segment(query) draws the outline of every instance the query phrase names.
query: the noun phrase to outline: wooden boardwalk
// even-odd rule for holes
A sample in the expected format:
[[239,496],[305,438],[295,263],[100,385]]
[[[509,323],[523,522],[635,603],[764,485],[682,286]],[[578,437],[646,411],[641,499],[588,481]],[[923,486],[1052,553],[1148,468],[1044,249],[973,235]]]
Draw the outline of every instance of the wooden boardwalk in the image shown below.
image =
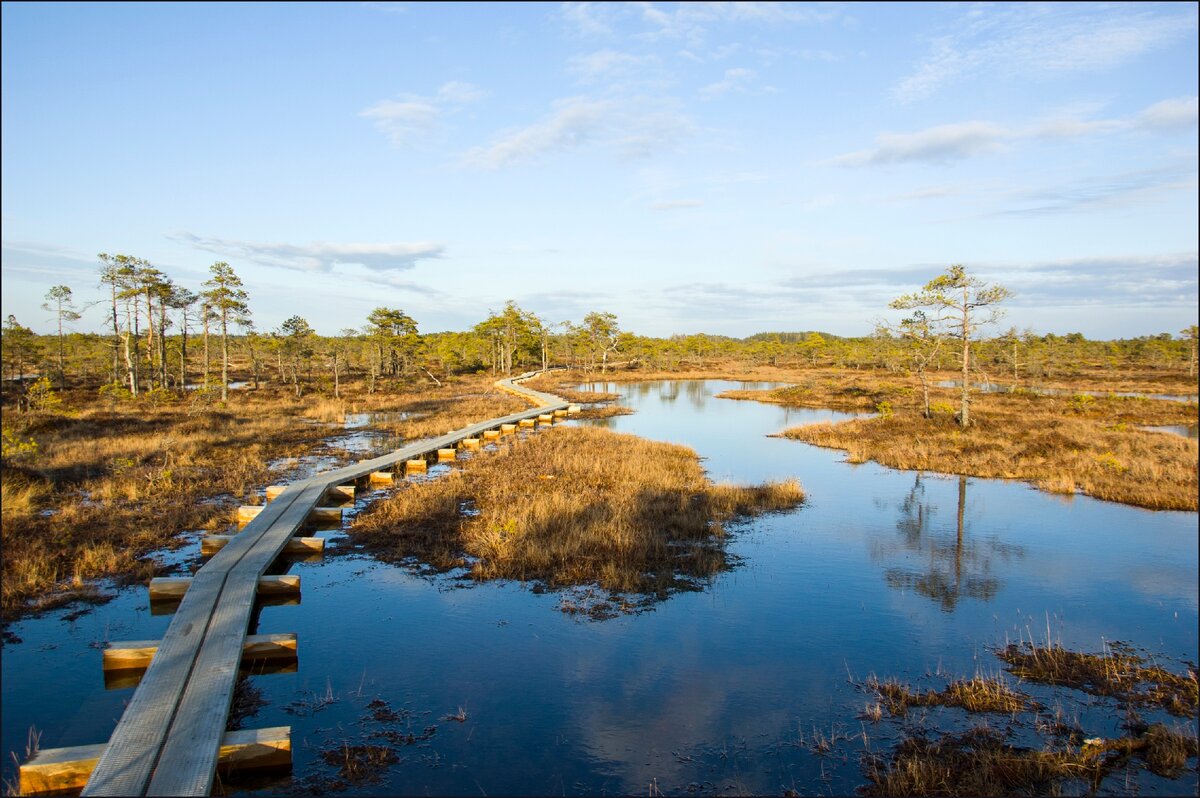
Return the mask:
[[424,440],[376,458],[320,474],[289,485],[197,572],[141,681],[88,779],[83,795],[208,795],[212,789],[259,580],[331,487],[351,482],[413,459],[425,457],[482,433],[568,409],[568,403],[555,396],[523,388],[515,384],[538,373],[532,372],[496,384],[537,404],[536,408],[472,425],[433,439]]

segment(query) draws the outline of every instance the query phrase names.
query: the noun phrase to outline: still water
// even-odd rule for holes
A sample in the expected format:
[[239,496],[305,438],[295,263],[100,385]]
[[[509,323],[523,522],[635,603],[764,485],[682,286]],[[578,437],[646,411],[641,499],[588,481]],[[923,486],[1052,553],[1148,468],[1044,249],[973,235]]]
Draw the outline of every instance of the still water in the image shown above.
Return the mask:
[[[715,380],[594,386],[619,393],[636,414],[589,423],[694,447],[714,480],[749,483],[796,475],[809,495],[803,507],[734,527],[730,550],[741,562],[699,592],[677,594],[645,613],[601,621],[580,620],[557,610],[561,596],[514,583],[477,585],[372,561],[335,530],[324,561],[292,564],[304,583],[301,605],[262,607],[251,631],[299,633],[299,669],[251,678],[263,702],[244,727],[292,726],[294,779],[236,789],[288,794],[325,788],[337,774],[321,753],[348,744],[390,745],[399,760],[348,786],[347,794],[611,794],[848,793],[864,782],[858,760],[864,750],[885,751],[900,733],[900,722],[871,723],[856,718],[870,698],[860,684],[870,673],[940,688],[938,679],[1002,672],[990,649],[1030,636],[1093,652],[1118,639],[1171,658],[1197,660],[1197,514],[1148,511],[1090,499],[1049,496],[1016,482],[966,479],[844,463],[843,453],[767,436],[786,427],[847,415],[714,398],[722,390],[771,386]],[[99,662],[104,641],[159,638],[171,618],[150,613],[144,588],[133,588],[79,617],[64,609],[10,628],[23,641],[3,646],[3,748],[6,779],[15,775],[8,751],[23,752],[30,725],[40,729],[43,748],[106,740],[133,688],[105,690]],[[1097,700],[1071,710],[1090,735],[1118,735],[1119,713]],[[1150,795],[1195,791],[1191,771],[1174,783],[1139,772],[1135,788]],[[950,711],[929,720],[934,726],[969,722]],[[1105,790],[1127,792],[1124,781]]]

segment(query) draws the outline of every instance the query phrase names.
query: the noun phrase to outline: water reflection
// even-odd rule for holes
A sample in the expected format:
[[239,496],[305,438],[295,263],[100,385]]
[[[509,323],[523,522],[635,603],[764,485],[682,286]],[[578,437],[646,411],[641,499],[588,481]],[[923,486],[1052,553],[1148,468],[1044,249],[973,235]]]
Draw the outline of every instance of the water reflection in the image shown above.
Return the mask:
[[[968,480],[966,476],[957,476],[957,502],[953,536],[949,525],[936,525],[937,506],[926,497],[925,475],[917,471],[912,487],[901,501],[896,526],[898,535],[894,541],[880,541],[872,546],[872,559],[876,561],[905,560],[905,564],[887,566],[884,570],[885,581],[890,587],[911,591],[935,601],[944,612],[953,612],[963,598],[992,602],[1001,589],[1001,580],[993,573],[992,562],[997,556],[1006,561],[1025,556],[1022,547],[1001,542],[993,538],[980,541],[968,538],[966,509]],[[907,564],[909,560],[919,561],[917,568]]]

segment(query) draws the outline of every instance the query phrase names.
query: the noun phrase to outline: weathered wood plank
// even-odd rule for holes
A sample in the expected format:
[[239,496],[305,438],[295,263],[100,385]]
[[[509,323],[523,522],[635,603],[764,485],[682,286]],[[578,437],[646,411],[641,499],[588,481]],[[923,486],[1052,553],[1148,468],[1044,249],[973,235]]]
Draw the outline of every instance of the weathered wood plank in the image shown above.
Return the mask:
[[[31,795],[78,790],[87,783],[108,743],[39,750],[29,762],[20,766],[19,776],[22,795]],[[281,727],[225,732],[219,748],[218,767],[224,772],[289,766],[291,762],[290,727]]]
[[292,537],[326,490],[396,466],[398,462],[425,457],[492,428],[523,422],[568,406],[557,397],[515,386],[532,373],[498,383],[499,388],[528,398],[540,407],[490,420],[301,481],[287,487],[249,521],[243,533],[229,537],[193,580],[145,675],[84,788],[84,795],[206,794],[211,790],[221,739],[259,577],[292,540],[317,540]]
[[[161,642],[157,640],[125,641],[112,643],[103,651],[102,666],[104,670],[118,670],[145,669],[149,666]],[[242,660],[253,659],[294,659],[297,655],[298,640],[296,633],[276,633],[278,634],[248,635],[244,640],[242,652]]]
[[[192,584],[193,577],[155,577],[149,582],[149,597],[151,601],[166,601],[182,599]],[[300,576],[295,574],[284,574],[280,575],[265,575],[258,580],[258,596],[299,593],[301,587]]]
[[[282,553],[289,554],[309,554],[324,551],[324,539],[317,537],[294,537],[285,543]],[[201,539],[201,555],[214,554],[238,539],[239,535],[208,535]]]
[[[126,708],[83,791],[84,795],[130,796],[144,794],[159,759],[158,755],[169,731],[229,571],[268,528],[291,510],[303,493],[300,489],[289,489],[252,521],[236,541],[219,552],[198,572],[177,611],[150,666]],[[301,504],[294,513],[308,510]]]
[[218,752],[215,745],[202,742],[220,740],[225,727],[257,582],[263,572],[293,538],[295,531],[324,492],[327,482],[310,482],[304,486],[297,499],[277,521],[263,533],[260,545],[246,553],[230,570],[230,576],[216,606],[201,648],[179,703],[176,715],[161,750],[156,767],[146,790],[146,795],[206,795],[211,791]]

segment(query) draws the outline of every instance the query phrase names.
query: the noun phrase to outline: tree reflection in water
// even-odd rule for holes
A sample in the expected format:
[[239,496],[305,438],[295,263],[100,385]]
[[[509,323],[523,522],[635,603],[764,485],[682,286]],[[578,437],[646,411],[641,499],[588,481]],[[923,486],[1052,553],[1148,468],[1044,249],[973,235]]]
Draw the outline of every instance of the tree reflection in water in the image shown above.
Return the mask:
[[966,515],[967,476],[959,476],[956,522],[953,537],[948,526],[940,528],[933,523],[938,508],[927,498],[922,472],[917,472],[913,486],[900,504],[897,541],[879,540],[872,546],[872,560],[919,559],[924,562],[920,569],[898,564],[887,567],[883,574],[890,587],[913,591],[938,603],[944,612],[953,612],[962,598],[990,601],[996,597],[1002,582],[993,573],[993,561],[998,557],[1004,560],[1025,555],[1021,547],[1004,543],[993,538],[981,541],[968,538]]

